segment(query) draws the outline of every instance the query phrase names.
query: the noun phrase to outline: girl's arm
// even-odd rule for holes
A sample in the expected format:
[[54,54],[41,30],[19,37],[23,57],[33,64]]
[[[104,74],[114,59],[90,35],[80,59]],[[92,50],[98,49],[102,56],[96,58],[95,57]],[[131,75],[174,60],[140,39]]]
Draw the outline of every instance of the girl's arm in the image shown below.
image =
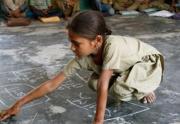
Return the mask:
[[20,110],[21,107],[25,104],[30,102],[31,101],[41,97],[48,93],[53,91],[54,90],[65,80],[65,76],[63,72],[62,72],[57,75],[57,76],[50,80],[46,82],[45,82],[38,87],[31,91],[26,95],[20,99],[11,107],[5,111],[0,114],[0,120],[4,120],[12,116],[17,114]]
[[105,112],[107,100],[108,92],[109,82],[113,72],[112,70],[103,70],[101,73],[100,77],[98,81],[97,97],[97,101],[96,112],[94,120],[94,123],[92,124],[103,124]]

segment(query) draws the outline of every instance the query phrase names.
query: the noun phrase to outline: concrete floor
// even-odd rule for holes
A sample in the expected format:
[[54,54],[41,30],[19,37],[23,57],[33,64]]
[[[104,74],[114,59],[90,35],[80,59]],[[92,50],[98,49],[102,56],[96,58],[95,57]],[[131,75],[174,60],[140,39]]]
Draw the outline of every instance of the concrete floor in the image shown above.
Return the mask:
[[[61,22],[60,24],[42,24],[38,22],[33,23],[31,26],[25,27],[16,27],[12,28],[6,27],[0,21],[0,99],[0,110],[5,109],[23,95],[43,82],[53,77],[56,73],[60,71],[65,64],[74,56],[69,49],[69,43],[66,35],[64,31],[65,26],[65,22]],[[106,111],[105,124],[180,124],[180,79],[178,76],[180,72],[180,21],[161,18],[144,16],[134,17],[128,17],[114,16],[106,18],[107,22],[112,28],[113,34],[134,36],[154,46],[164,54],[166,63],[165,64],[165,72],[163,81],[156,92],[157,96],[157,100],[155,103],[148,105],[142,104],[136,101],[126,102],[119,106],[117,106],[109,100]],[[79,72],[72,77],[66,80],[65,83],[54,92],[42,98],[25,105],[22,110],[17,116],[0,123],[3,124],[91,124],[94,115],[96,94],[89,89],[87,85],[87,80],[90,73],[84,70]]]

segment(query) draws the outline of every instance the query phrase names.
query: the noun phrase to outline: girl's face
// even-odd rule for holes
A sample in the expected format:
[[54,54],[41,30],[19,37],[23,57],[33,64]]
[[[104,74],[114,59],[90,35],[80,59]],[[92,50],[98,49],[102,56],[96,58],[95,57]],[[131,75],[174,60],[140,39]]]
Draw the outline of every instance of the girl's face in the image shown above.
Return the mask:
[[86,38],[82,37],[81,37],[78,35],[72,32],[68,32],[69,39],[71,43],[71,49],[78,58],[80,58],[84,56],[87,56],[91,54],[95,53],[96,49],[96,40],[90,40]]

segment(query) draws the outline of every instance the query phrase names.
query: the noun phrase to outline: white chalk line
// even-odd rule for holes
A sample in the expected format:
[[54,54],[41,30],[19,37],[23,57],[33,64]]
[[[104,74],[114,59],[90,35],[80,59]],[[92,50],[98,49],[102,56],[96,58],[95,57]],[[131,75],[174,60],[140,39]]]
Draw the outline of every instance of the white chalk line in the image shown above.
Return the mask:
[[77,73],[75,75],[80,78],[83,82],[87,84],[87,80],[86,80],[81,76]]
[[7,104],[0,99],[0,103],[4,106],[8,107]]
[[135,37],[144,39],[148,39],[159,38],[164,38],[162,39],[169,37],[175,37],[175,36],[179,37],[180,36],[180,32],[174,32],[176,33],[173,32],[171,33],[163,33],[151,34],[137,35]]
[[147,109],[149,109],[149,108],[145,106],[141,106],[141,105],[130,102],[127,102],[127,103],[137,106]]
[[[128,114],[117,117],[106,119],[105,118],[104,122],[114,120],[121,118],[122,118],[135,115],[139,113],[145,112],[146,111],[150,109],[150,108],[143,106],[141,106],[137,104],[129,102],[127,102],[127,103],[137,106],[138,106],[142,108],[146,108],[142,110],[141,110]],[[76,104],[75,104],[68,99],[66,101],[75,106],[79,108],[81,108],[87,111],[89,111],[89,109],[82,107]],[[106,109],[106,110],[109,114],[110,117],[111,115],[111,113],[109,109]]]
[[34,87],[28,84],[18,83],[14,84],[10,84],[0,85],[0,89],[2,86],[2,88],[10,86],[10,87],[14,86],[18,86],[21,85],[19,86],[25,85],[34,89]]
[[82,99],[88,100],[92,98],[90,97],[84,97],[83,98],[82,93],[81,91],[79,97]]
[[38,114],[39,113],[36,113],[32,120],[30,124],[34,124],[33,123],[36,118]]
[[[140,105],[130,102],[126,102],[135,106],[139,106],[137,107],[143,108],[143,110],[138,110],[140,111],[133,112],[129,114],[124,115],[117,117],[111,118],[104,120],[104,122],[117,119],[126,117],[136,115],[136,114],[144,112],[150,109],[151,108],[149,108],[145,106]],[[87,107],[91,105],[94,105],[92,104],[91,104],[84,106],[83,107],[72,102],[71,100],[67,99],[66,101],[70,103],[72,105],[85,110],[88,111],[90,110],[85,107]],[[111,114],[111,112],[107,107],[106,110],[107,111],[109,116],[113,116]]]
[[79,108],[80,108],[84,109],[88,111],[88,109],[80,106],[76,104],[75,104],[68,99],[66,101],[75,106]]
[[25,109],[33,107],[47,102],[51,99],[49,98],[50,99],[46,99],[46,100],[42,102],[34,103],[31,105],[24,106],[22,109]]
[[[3,74],[9,73],[13,73],[14,74],[16,78],[20,79],[20,78],[17,73],[26,71],[30,71],[34,69],[38,69],[43,68],[43,66],[41,66],[39,67],[31,68],[23,69],[16,71],[6,72],[0,73],[0,75]],[[15,86],[20,86],[24,85],[32,88],[33,90],[34,88],[34,87],[28,84],[16,83],[17,84],[12,84],[0,85],[0,88],[5,87],[12,86],[10,87]],[[25,108],[23,109],[35,106],[40,104],[44,102],[39,102],[41,103],[31,104],[33,105],[28,105],[22,108]],[[49,67],[47,68],[59,66],[63,66],[66,64],[60,64],[62,65],[57,64],[59,65],[55,65],[51,66],[53,65],[45,66],[45,67]],[[80,78],[83,82],[85,82],[87,81],[78,74],[75,75]],[[5,88],[6,92],[10,95],[15,99],[17,99],[7,90],[9,89]],[[51,99],[47,96],[45,96],[46,98],[45,102],[47,102]],[[5,104],[1,99],[0,102],[1,103],[5,106],[9,106],[6,104]]]
[[[20,86],[25,85],[32,88],[33,90],[34,88],[34,87],[28,84],[24,84],[18,83],[20,84],[16,83],[18,84],[11,84],[5,85],[1,85],[0,88],[2,88],[6,89],[4,90],[15,99],[17,99],[7,90],[9,89],[5,88],[4,87],[12,86],[10,87],[15,86]],[[22,109],[25,109],[36,106],[43,103],[48,102],[50,99],[47,95],[43,97],[47,98],[46,99],[46,100],[42,102],[42,101],[28,105],[23,107]],[[1,103],[6,106],[8,106],[8,105],[4,103],[4,102],[0,100],[0,104]]]
[[108,112],[108,116],[112,116],[111,113],[112,112],[108,109],[106,109],[106,112]]
[[96,104],[94,103],[90,104],[83,106],[86,108],[90,106],[96,106]]
[[125,115],[117,117],[111,118],[104,120],[104,122],[114,120],[116,120],[120,118],[125,118],[126,117],[135,115],[146,111],[150,109],[151,108],[146,108],[146,109],[138,111]]
[[41,66],[30,68],[22,69],[15,71],[13,71],[1,72],[0,75],[10,73],[14,73],[12,74],[20,72],[29,71],[35,69],[41,69],[45,67],[49,68],[52,67],[60,66],[61,67],[65,65],[66,64],[56,64],[58,65],[53,65]]
[[106,119],[105,121],[117,120],[117,119],[126,117],[135,115],[149,110],[151,108],[145,107],[147,106],[143,106],[130,102],[126,102],[135,106],[137,106],[145,109],[141,110],[125,115],[124,115],[117,117]]
[[[143,110],[139,111],[125,115],[119,117],[111,118],[104,120],[107,121],[112,120],[125,117],[130,116],[132,116],[139,113],[149,110],[151,108],[144,107],[146,106],[141,106],[134,103],[129,102],[127,103],[131,104],[141,107],[146,108]],[[39,66],[41,67],[31,68],[23,69],[16,71],[11,71],[16,77],[20,77],[15,73],[26,71],[29,71],[35,69],[43,68],[43,66]],[[67,99],[68,102],[73,105],[80,108],[84,109],[88,111],[89,110],[85,108],[75,104],[69,100]],[[76,76],[80,78],[83,82],[87,83],[87,81],[81,76],[77,73],[76,72]],[[36,106],[37,105],[42,103],[38,103],[36,104],[35,104],[24,107],[25,108]],[[55,65],[51,66],[53,65],[45,66],[46,67],[50,67],[59,66],[63,66],[64,64],[59,65],[59,64],[57,65]],[[0,101],[3,105],[7,106],[4,102],[0,100]],[[9,73],[11,72],[2,72],[4,73],[0,73],[0,75],[2,74]],[[45,102],[49,101],[50,99],[48,96],[47,99]],[[25,84],[23,84],[29,86],[33,88],[32,86]],[[5,86],[0,86],[0,87],[4,87]],[[13,84],[16,85],[18,84]],[[19,85],[21,85],[20,83]],[[8,86],[7,84],[6,86]],[[10,86],[12,86],[11,84]],[[14,96],[13,97],[14,99]]]
[[151,108],[146,108],[146,109],[135,112],[133,112],[133,113],[122,116],[119,116],[122,118],[135,115],[136,114],[144,112],[150,109]]
[[12,71],[13,75],[19,80],[20,80],[20,78],[16,72]]
[[17,98],[6,88],[3,89],[10,95],[10,96],[16,100]]
[[[113,118],[106,119],[105,121],[113,120],[116,119],[125,117],[132,116],[139,113],[149,110],[151,108],[145,107],[147,106],[143,106],[130,102],[126,102],[135,106],[137,106],[145,109],[138,111],[125,115]],[[67,100],[69,103],[75,106],[83,109],[87,110],[89,110],[85,108],[75,104],[69,100]],[[86,83],[87,81],[81,76],[77,73],[76,74],[80,79]],[[107,108],[107,110],[108,110],[108,109]]]

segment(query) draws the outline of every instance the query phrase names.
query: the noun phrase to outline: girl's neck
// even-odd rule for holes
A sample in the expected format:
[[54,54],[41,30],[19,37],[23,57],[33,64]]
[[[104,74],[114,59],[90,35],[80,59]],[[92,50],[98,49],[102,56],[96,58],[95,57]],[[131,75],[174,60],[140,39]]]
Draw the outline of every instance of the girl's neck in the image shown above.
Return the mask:
[[97,65],[102,65],[103,63],[103,58],[102,57],[104,45],[103,43],[102,45],[97,51],[95,54],[91,54],[92,59],[93,57],[93,62]]

